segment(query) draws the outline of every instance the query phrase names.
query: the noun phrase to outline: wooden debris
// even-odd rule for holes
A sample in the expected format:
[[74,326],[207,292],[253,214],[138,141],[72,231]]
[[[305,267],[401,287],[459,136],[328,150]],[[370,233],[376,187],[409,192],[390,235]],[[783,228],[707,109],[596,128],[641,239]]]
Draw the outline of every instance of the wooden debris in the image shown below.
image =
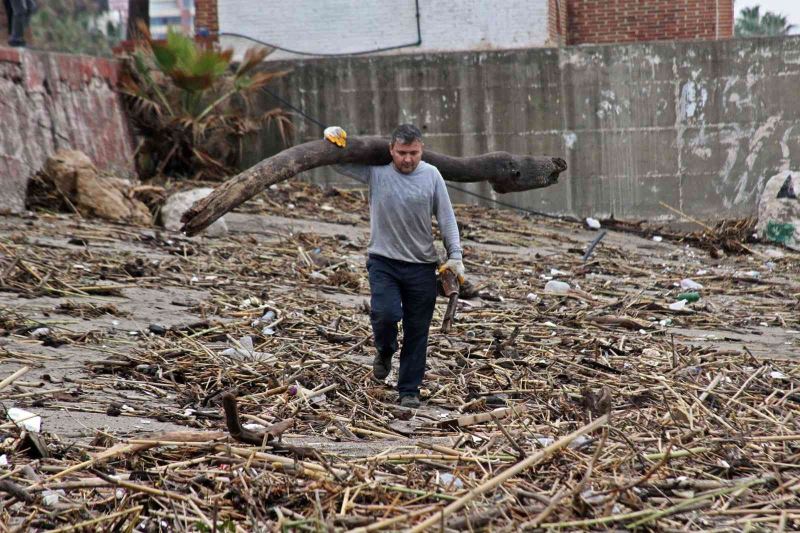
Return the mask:
[[[397,406],[395,390],[372,382],[368,287],[362,262],[367,230],[358,224],[368,211],[362,191],[327,190],[290,181],[242,206],[240,211],[277,217],[248,234],[233,232],[224,240],[190,241],[181,235],[44,214],[6,221],[0,236],[0,297],[14,305],[0,306],[0,383],[5,407],[17,406],[41,414],[49,459],[30,458],[23,431],[9,420],[0,423],[0,530],[269,530],[326,531],[454,528],[459,530],[574,529],[721,530],[800,528],[800,513],[795,512],[800,450],[799,340],[800,262],[797,255],[746,242],[754,252],[771,254],[770,263],[732,243],[744,239],[746,224],[702,229],[709,241],[673,232],[660,244],[610,230],[584,263],[585,248],[594,235],[567,221],[532,221],[511,212],[458,205],[470,285],[448,336],[432,329],[422,409],[411,411]],[[110,409],[123,430],[104,430],[92,439],[51,434],[47,416],[60,411],[80,422],[84,411],[103,418]],[[703,285],[699,301],[671,310],[685,277]],[[570,283],[567,297],[543,292],[549,278]],[[79,367],[57,374],[73,352],[92,354]],[[745,251],[744,255],[710,258],[705,249]],[[176,425],[183,430],[145,431],[155,421]],[[437,326],[446,307],[442,298],[433,317]],[[159,321],[149,315],[155,305],[165,308]],[[158,303],[142,302],[143,294],[158,295]],[[323,223],[340,223],[334,231],[322,231]]]

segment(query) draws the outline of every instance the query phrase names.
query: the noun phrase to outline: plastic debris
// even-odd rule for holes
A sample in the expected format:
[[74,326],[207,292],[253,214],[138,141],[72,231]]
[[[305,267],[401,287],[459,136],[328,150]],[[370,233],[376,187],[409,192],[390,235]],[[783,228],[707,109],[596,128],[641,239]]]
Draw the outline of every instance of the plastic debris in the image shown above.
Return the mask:
[[463,488],[463,483],[460,479],[453,475],[448,473],[442,473],[439,477],[439,485],[446,487],[451,487],[455,489],[459,489]]
[[669,305],[669,309],[675,311],[677,311],[684,310],[686,306],[687,302],[686,300],[679,300],[675,302],[670,304]]
[[61,497],[66,495],[65,491],[61,489],[56,490],[44,490],[42,493],[42,500],[45,506],[50,507],[55,507],[59,502]]
[[697,302],[700,298],[700,294],[697,292],[686,292],[678,294],[677,299],[682,300],[689,302]]
[[555,439],[551,437],[546,437],[542,436],[544,437],[536,437],[536,441],[543,447],[545,447],[549,446],[555,442]]
[[15,423],[18,427],[31,432],[37,433],[41,431],[42,418],[34,413],[16,407],[8,408],[7,414],[8,418]]
[[304,387],[298,383],[290,386],[287,391],[289,395],[307,399],[310,402],[314,404],[323,404],[327,402],[327,400],[324,394],[318,394],[311,390]]
[[680,285],[681,289],[686,290],[690,290],[694,291],[698,290],[703,289],[703,285],[694,281],[694,280],[687,278],[680,280]]
[[221,355],[241,360],[250,361],[264,361],[272,358],[271,354],[255,351],[252,337],[248,335],[241,338],[234,342],[234,347],[223,350],[220,354]]
[[46,327],[42,327],[40,328],[35,329],[29,334],[33,337],[38,338],[49,335],[51,332],[50,328]]
[[565,282],[555,280],[551,280],[546,283],[544,290],[546,293],[555,294],[567,294],[570,290],[570,285]]
[[591,217],[587,217],[586,220],[586,225],[591,229],[592,229],[596,230],[601,228],[601,224],[599,220],[596,219]]

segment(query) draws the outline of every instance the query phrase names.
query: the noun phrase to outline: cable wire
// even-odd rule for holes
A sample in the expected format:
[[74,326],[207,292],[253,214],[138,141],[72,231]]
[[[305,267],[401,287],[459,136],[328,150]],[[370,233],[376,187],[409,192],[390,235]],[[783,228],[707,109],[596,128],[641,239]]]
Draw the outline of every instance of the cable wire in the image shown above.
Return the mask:
[[[473,197],[504,207],[517,210],[525,213],[551,219],[562,220],[569,220],[576,221],[575,217],[560,215],[554,215],[539,211],[521,207],[470,191],[464,188],[456,186],[446,182],[447,187]],[[327,127],[324,123],[306,113],[286,100],[265,87],[263,89],[266,93],[293,110],[308,120],[324,129]],[[341,174],[355,181],[360,181],[346,174]]]
[[[272,48],[299,55],[327,57],[337,57],[361,55],[407,47],[420,45],[422,41],[420,21],[419,0],[415,0],[418,38],[417,42],[404,45],[399,45],[352,53],[328,54],[303,52],[290,49],[271,44],[249,36],[231,32],[219,32],[218,36],[231,36],[243,38]],[[446,182],[447,187],[473,197],[504,207],[517,210],[531,215],[560,220],[578,220],[573,217],[568,216],[554,215],[539,211],[521,207],[470,191]],[[309,121],[319,126],[324,130],[327,126],[323,122],[305,112],[266,87],[262,87],[262,90],[284,105],[296,112]],[[356,181],[351,175],[343,174],[345,176]]]
[[420,14],[419,0],[415,0],[416,15],[417,41],[409,43],[354,52],[340,53],[321,53],[300,51],[269,43],[253,37],[233,32],[215,32],[219,36],[228,36],[246,39],[264,46],[297,55],[315,57],[340,57],[357,56],[388,51],[415,46],[420,46],[422,42]]
[[446,182],[447,187],[474,197],[491,202],[500,206],[520,211],[529,214],[551,219],[560,220],[578,221],[577,218],[565,215],[555,215],[539,211],[521,207],[470,191],[466,189],[456,186]]

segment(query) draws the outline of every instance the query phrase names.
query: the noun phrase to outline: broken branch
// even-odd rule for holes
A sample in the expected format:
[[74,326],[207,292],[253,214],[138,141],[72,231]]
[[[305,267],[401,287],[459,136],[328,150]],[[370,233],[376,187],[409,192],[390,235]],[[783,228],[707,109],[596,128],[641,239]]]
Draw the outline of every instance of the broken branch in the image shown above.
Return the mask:
[[[289,179],[299,173],[323,166],[344,164],[385,165],[391,162],[387,139],[379,137],[355,137],[349,139],[347,147],[341,148],[325,140],[312,141],[291,147],[262,161],[220,185],[210,194],[197,202],[183,214],[181,220],[184,224],[181,230],[188,235],[195,235],[209,226],[220,217],[273,184]],[[559,174],[568,167],[562,158],[512,155],[506,152],[494,152],[472,157],[454,157],[430,151],[423,153],[423,160],[437,167],[446,181],[473,182],[488,181],[496,192],[503,193],[522,191],[549,186],[557,182]]]

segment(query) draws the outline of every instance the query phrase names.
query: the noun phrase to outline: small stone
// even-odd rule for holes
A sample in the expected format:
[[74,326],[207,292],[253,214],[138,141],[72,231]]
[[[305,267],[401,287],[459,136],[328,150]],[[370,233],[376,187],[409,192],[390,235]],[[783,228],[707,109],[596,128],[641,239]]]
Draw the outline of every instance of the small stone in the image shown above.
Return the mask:
[[164,325],[158,324],[150,324],[148,328],[150,332],[156,335],[162,336],[166,334],[168,330]]

